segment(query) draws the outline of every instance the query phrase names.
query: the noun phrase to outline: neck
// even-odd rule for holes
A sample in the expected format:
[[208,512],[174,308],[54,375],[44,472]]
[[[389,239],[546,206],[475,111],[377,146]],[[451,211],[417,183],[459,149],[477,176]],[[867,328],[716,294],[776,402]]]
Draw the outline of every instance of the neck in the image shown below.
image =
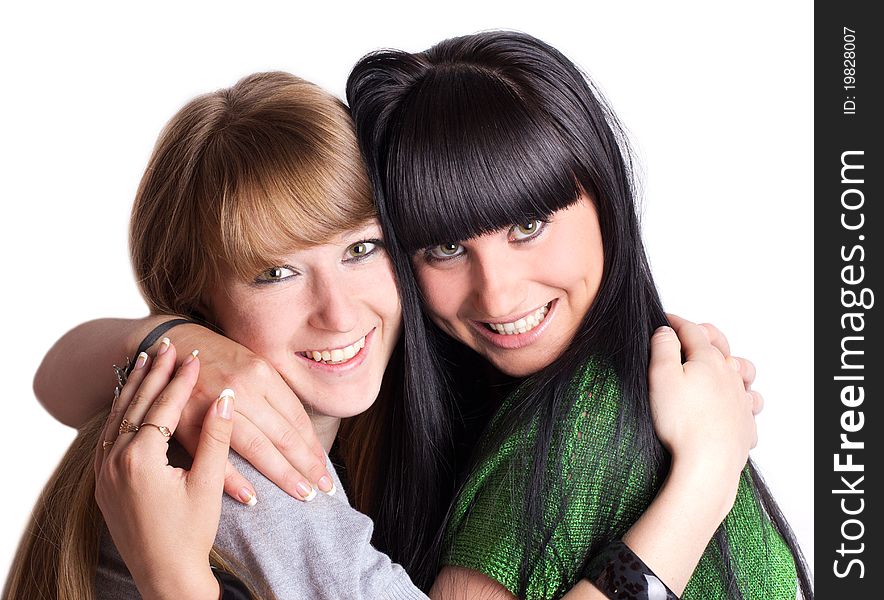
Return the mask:
[[328,453],[335,439],[341,422],[341,418],[316,414],[311,414],[310,419],[316,433],[326,453]]

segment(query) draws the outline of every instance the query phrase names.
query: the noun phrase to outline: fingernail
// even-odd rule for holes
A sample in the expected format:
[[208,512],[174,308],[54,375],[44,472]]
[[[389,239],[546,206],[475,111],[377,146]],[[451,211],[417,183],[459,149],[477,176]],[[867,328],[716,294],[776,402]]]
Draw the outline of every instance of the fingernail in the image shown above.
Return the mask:
[[148,356],[145,352],[141,352],[138,356],[135,363],[133,370],[139,369],[143,367],[147,360]]
[[664,333],[673,331],[671,327],[667,326],[661,326],[658,330],[659,332],[663,332]]
[[193,361],[198,355],[199,354],[199,350],[194,349],[190,354],[184,361],[182,365],[186,365]]
[[244,504],[250,507],[254,506],[257,502],[257,498],[255,492],[246,487],[240,488],[238,499]]
[[742,369],[738,360],[731,356],[730,355],[727,359],[728,364],[730,365],[732,369],[738,372]]
[[169,348],[171,342],[168,337],[164,337],[161,341],[160,346],[157,352],[157,355],[161,355],[165,353]]
[[298,491],[301,493],[302,499],[306,502],[310,502],[316,497],[317,493],[316,488],[302,481],[297,484]]
[[224,389],[221,393],[216,403],[218,412],[221,418],[228,420],[232,418],[233,408],[233,402],[235,398],[235,392],[231,389]]
[[318,484],[319,489],[325,493],[329,495],[333,495],[335,490],[333,481],[327,476],[325,475],[319,479]]

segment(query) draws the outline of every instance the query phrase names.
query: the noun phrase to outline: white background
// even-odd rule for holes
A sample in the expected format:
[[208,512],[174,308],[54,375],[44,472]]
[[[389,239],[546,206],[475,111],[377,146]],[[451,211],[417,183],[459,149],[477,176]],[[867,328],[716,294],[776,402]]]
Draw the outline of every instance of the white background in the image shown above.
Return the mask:
[[158,132],[166,120],[192,95],[233,84],[240,76],[259,70],[286,69],[342,95],[348,70],[362,54],[382,46],[419,51],[444,38],[494,27],[524,30],[555,45],[594,77],[634,137],[644,170],[644,226],[652,264],[668,310],[718,325],[729,336],[734,353],[750,357],[758,366],[757,388],[768,401],[758,420],[761,442],[753,453],[811,560],[813,556],[812,222],[812,3],[563,2],[547,1],[532,4],[474,2],[410,3],[361,2],[357,7],[295,9],[294,3],[204,4],[160,1],[100,6],[82,2],[4,9],[0,21],[0,168],[3,340],[0,345],[3,393],[0,453],[4,460],[0,568],[4,579],[27,517],[42,486],[73,436],[73,431],[53,421],[35,401],[30,382],[41,357],[57,337],[78,322],[102,316],[142,316],[146,311],[132,280],[126,246],[127,219],[134,192]]

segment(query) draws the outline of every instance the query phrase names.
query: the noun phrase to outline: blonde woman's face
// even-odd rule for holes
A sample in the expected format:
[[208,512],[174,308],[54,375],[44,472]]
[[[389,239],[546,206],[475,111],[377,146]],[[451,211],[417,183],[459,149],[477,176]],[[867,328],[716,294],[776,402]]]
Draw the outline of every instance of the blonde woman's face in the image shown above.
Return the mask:
[[269,361],[303,402],[319,414],[335,417],[349,417],[365,411],[376,399],[384,372],[400,333],[401,311],[391,266],[381,240],[381,232],[377,222],[371,221],[363,228],[343,233],[331,243],[281,254],[277,264],[272,264],[248,282],[232,276],[210,296],[210,304],[217,321],[227,335]]

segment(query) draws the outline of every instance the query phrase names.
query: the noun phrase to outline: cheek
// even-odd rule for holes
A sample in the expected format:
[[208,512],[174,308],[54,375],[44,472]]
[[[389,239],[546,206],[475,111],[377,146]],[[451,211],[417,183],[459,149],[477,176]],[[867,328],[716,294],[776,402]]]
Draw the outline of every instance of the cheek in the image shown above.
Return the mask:
[[464,295],[464,284],[451,270],[439,269],[422,263],[415,265],[415,271],[416,279],[424,300],[423,304],[426,311],[437,324],[442,320],[454,317],[457,313],[461,300]]

